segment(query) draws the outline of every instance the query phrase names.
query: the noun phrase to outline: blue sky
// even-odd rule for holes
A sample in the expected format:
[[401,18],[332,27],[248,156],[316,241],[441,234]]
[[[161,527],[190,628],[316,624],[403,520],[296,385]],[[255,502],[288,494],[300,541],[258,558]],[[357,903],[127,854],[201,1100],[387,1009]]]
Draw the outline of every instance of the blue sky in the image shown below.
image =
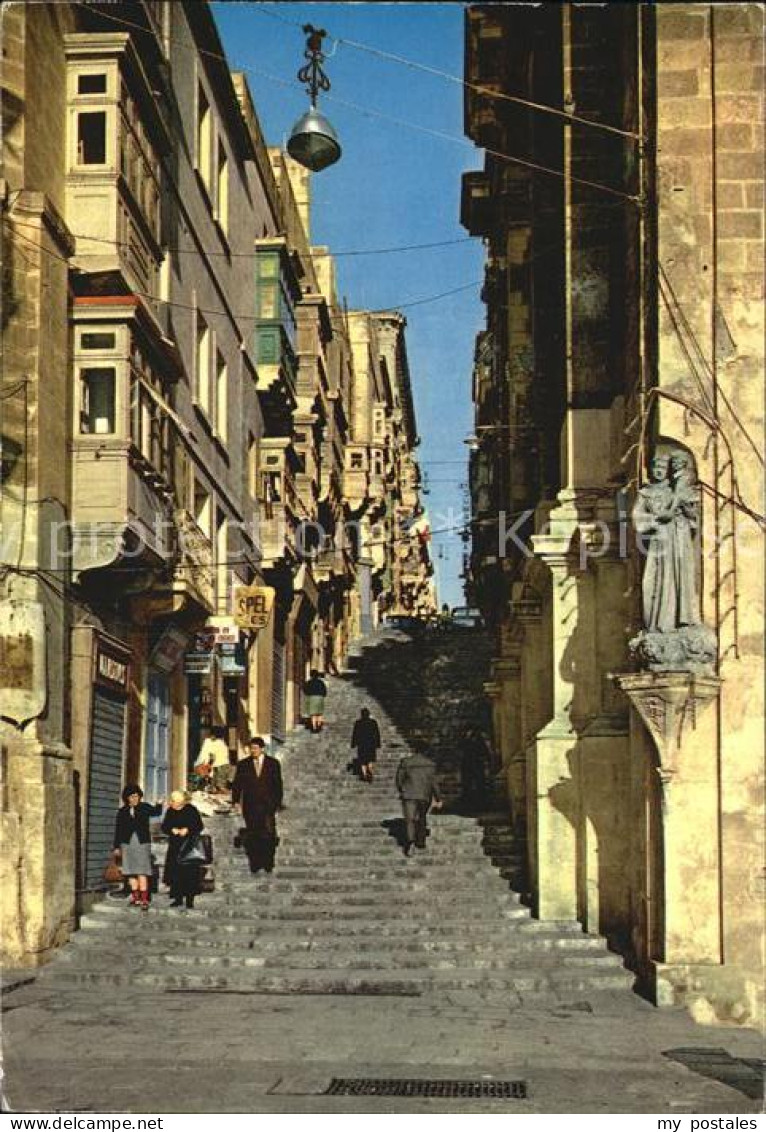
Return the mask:
[[[461,85],[342,43],[326,40],[326,69],[333,88],[319,102],[339,134],[343,150],[341,162],[313,178],[312,243],[327,244],[335,252],[466,239],[459,222],[461,172],[482,166],[482,154],[463,137],[463,94]],[[462,522],[467,449],[462,440],[472,431],[471,370],[475,335],[484,322],[479,295],[483,256],[480,240],[468,240],[448,246],[393,254],[338,257],[339,289],[351,308],[401,308],[408,319],[407,340],[419,429],[423,442],[418,454],[430,489],[426,502],[434,530]],[[267,143],[284,145],[293,124],[309,103],[296,77],[306,41],[300,27],[305,21],[326,29],[329,35],[395,54],[460,77],[463,69],[463,8],[462,4],[352,3],[322,4],[280,3],[214,3],[213,9],[232,68],[245,70]],[[442,601],[462,605],[462,545],[456,533],[435,534],[432,546]],[[454,295],[408,309],[407,303],[466,285],[470,287]],[[452,135],[445,141],[413,127]],[[345,102],[385,116],[380,118],[350,107]]]

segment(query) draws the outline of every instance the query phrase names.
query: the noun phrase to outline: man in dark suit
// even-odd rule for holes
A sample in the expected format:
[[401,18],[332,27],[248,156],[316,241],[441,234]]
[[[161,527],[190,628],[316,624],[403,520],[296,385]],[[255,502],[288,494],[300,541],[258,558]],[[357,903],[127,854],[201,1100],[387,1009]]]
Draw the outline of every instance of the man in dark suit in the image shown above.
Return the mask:
[[250,754],[238,763],[232,786],[232,802],[235,809],[243,815],[246,829],[244,845],[249,860],[251,872],[256,873],[263,869],[269,874],[273,871],[276,846],[278,841],[275,814],[282,808],[283,790],[281,767],[278,760],[266,754],[264,739],[253,736],[248,745]]
[[404,854],[409,855],[413,843],[418,849],[426,849],[426,817],[431,806],[437,810],[443,807],[438,791],[435,764],[427,757],[425,744],[417,741],[413,743],[414,753],[402,759],[396,771],[396,785],[402,805],[405,827]]

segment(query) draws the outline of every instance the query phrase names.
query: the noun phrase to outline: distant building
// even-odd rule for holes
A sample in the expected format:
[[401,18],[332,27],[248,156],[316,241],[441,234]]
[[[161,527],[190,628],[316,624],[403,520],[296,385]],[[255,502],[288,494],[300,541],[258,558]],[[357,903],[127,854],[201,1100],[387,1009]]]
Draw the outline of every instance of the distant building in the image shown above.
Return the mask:
[[365,633],[376,626],[385,613],[427,614],[434,611],[435,599],[430,579],[433,571],[427,543],[427,525],[419,498],[420,473],[414,451],[417,441],[412,395],[404,334],[406,320],[396,312],[350,311],[348,319],[354,378],[350,409],[350,428],[346,459],[346,493],[359,541],[358,630]]
[[[763,969],[763,211],[763,7],[758,5],[562,5],[477,5],[466,11],[466,132],[486,153],[484,168],[463,177],[462,220],[470,233],[485,240],[487,326],[477,339],[474,375],[477,440],[470,464],[474,529],[469,593],[495,630],[495,657],[491,684],[496,744],[503,755],[514,827],[526,846],[533,908],[541,919],[578,921],[622,953],[656,1003],[685,1002],[700,1021],[752,1023],[762,1011]],[[653,458],[673,452],[686,466],[701,502],[699,538],[686,543],[686,562],[702,600],[647,642],[641,590],[646,557],[630,517]],[[686,627],[698,616],[715,636],[715,656],[705,657],[706,629],[695,630],[702,653],[692,657]]]

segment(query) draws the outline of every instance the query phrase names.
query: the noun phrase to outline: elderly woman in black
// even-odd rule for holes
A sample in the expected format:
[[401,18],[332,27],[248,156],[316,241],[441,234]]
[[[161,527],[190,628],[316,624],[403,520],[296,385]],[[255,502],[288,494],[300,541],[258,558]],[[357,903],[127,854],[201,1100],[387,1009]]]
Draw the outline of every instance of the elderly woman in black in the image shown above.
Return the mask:
[[163,879],[170,886],[171,907],[181,907],[183,903],[190,909],[194,904],[194,898],[201,890],[201,884],[203,860],[197,856],[187,859],[187,855],[203,829],[203,823],[198,810],[190,803],[188,795],[183,791],[175,791],[170,795],[168,808],[162,822],[162,829],[168,836],[168,846]]
[[149,820],[162,814],[162,802],[152,805],[142,801],[143,792],[138,785],[130,784],[122,792],[123,806],[118,810],[115,827],[114,846],[114,856],[120,865],[123,875],[128,878],[131,891],[130,904],[139,906],[144,910],[148,909],[152,865]]

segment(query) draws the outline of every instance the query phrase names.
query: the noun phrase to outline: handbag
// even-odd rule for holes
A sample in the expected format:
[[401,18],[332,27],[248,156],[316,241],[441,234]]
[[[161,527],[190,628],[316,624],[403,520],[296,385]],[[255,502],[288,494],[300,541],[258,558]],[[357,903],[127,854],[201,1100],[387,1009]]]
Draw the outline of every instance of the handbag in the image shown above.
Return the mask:
[[117,862],[112,860],[108,862],[103,871],[103,880],[109,884],[121,883],[123,880],[123,875],[121,867]]
[[202,835],[195,835],[186,838],[180,848],[176,860],[179,865],[194,864],[203,864],[207,862],[207,854]]

